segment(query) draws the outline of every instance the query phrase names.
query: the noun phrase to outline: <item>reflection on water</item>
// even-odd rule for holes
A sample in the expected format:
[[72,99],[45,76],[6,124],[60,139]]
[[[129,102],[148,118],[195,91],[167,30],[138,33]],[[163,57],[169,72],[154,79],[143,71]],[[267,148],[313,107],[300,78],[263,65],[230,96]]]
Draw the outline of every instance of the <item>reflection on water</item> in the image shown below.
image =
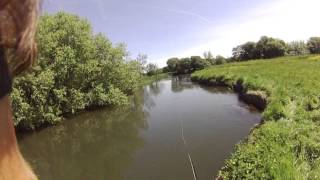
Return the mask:
[[182,76],[178,76],[172,77],[171,86],[172,93],[173,92],[177,93],[181,92],[186,89],[193,89],[195,86],[196,85],[192,83],[190,79],[190,76],[186,75]]
[[77,117],[73,118],[58,126],[43,130],[40,132],[20,137],[20,146],[24,155],[31,164],[40,177],[40,179],[60,180],[64,179],[69,180],[92,179],[116,179],[123,179],[123,173],[127,168],[133,159],[134,152],[144,144],[143,140],[139,135],[139,130],[147,127],[147,121],[148,113],[144,110],[143,105],[144,100],[143,91],[138,91],[132,102],[132,106],[110,109],[105,109],[92,112],[84,113]]
[[193,158],[199,179],[212,179],[232,150],[234,145],[246,136],[252,126],[260,120],[260,114],[255,111],[251,111],[246,105],[239,101],[236,95],[224,89],[204,87],[192,83],[188,77],[175,77],[170,80],[165,80],[151,84],[136,92],[131,101],[131,105],[125,107],[99,110],[85,113],[66,121],[58,126],[45,129],[39,132],[27,135],[22,135],[19,139],[19,144],[24,155],[34,168],[40,179],[57,180],[85,180],[89,179],[132,180],[185,180],[192,179],[190,168],[181,137],[181,122],[183,120],[184,132],[188,145],[188,150]]

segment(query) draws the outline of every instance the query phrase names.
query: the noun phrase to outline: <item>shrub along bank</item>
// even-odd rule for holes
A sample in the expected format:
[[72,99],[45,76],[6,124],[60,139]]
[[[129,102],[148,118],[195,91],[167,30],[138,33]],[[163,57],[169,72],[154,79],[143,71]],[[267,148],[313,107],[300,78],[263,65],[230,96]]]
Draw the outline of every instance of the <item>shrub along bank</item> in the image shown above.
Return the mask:
[[224,84],[234,88],[241,85],[243,93],[250,91],[253,92],[263,92],[267,97],[268,104],[263,113],[263,123],[251,132],[247,139],[236,146],[235,151],[218,174],[226,179],[320,179],[320,97],[319,93],[320,85],[320,56],[311,56],[297,57],[284,57],[271,60],[248,61],[248,62],[226,64],[198,71],[192,74],[192,79],[200,82],[214,84]]
[[15,122],[16,127],[22,129],[34,129],[41,126],[54,124],[61,121],[63,114],[76,112],[90,107],[103,106],[123,105],[127,103],[127,98],[140,83],[140,62],[133,60],[128,60],[128,52],[123,44],[114,45],[105,37],[101,34],[94,34],[90,25],[87,21],[76,16],[61,12],[54,15],[45,15],[41,17],[37,35],[40,53],[39,51],[38,62],[31,72],[21,76],[15,79],[13,91],[11,95]]

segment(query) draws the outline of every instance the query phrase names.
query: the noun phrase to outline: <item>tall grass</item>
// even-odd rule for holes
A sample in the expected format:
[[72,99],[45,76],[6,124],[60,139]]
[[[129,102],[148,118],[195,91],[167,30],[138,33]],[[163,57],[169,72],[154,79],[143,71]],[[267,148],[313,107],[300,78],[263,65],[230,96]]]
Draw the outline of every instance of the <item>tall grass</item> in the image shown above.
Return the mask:
[[268,95],[268,105],[263,114],[264,123],[252,132],[247,139],[237,145],[233,154],[218,174],[222,176],[226,179],[320,179],[320,56],[306,56],[302,57],[284,57],[275,59],[250,61],[241,63],[235,63],[212,67],[201,71],[195,72],[191,77],[196,80],[219,80],[231,85],[237,82],[243,82],[243,86],[248,90],[257,90],[266,92]]

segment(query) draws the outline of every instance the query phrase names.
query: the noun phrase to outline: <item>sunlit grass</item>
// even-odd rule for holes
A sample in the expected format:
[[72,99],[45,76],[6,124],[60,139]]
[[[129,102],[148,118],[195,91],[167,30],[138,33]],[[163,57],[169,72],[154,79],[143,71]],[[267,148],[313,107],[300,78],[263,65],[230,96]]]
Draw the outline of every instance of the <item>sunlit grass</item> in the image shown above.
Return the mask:
[[243,86],[247,89],[252,90],[260,90],[264,91],[269,95],[268,100],[269,104],[263,113],[264,124],[250,135],[247,140],[237,145],[236,150],[219,173],[227,179],[320,179],[320,125],[320,56],[305,56],[303,57],[284,57],[276,59],[251,61],[240,63],[235,63],[212,67],[195,73],[191,76],[197,80],[214,80],[219,79],[231,85],[239,81],[243,82]]

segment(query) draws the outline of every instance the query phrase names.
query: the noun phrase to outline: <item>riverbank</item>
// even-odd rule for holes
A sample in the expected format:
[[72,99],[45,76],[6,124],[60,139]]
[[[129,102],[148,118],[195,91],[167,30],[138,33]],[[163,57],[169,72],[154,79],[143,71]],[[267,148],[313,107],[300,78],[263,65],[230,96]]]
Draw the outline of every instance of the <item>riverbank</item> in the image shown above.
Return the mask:
[[[179,180],[192,179],[193,173],[188,155],[192,158],[195,173],[199,180],[209,180],[215,175],[233,150],[235,144],[246,137],[250,130],[255,124],[260,122],[261,113],[248,108],[243,102],[239,101],[236,94],[225,88],[206,87],[191,82],[189,76],[179,76],[181,77],[166,78],[137,89],[130,98],[130,105],[111,108],[103,108],[92,111],[87,111],[70,118],[53,128],[47,128],[35,133],[20,136],[19,143],[22,152],[38,176],[48,179],[71,180],[86,178],[87,179],[102,179],[106,178],[114,180],[165,180],[173,178]],[[64,175],[67,169],[68,176]]]
[[[84,112],[89,111],[95,110],[107,107],[111,107],[110,108],[118,106],[117,104],[113,105],[103,104],[105,105],[94,105],[88,106],[82,109],[77,110],[71,113],[72,112],[68,112],[61,114],[55,114],[55,115],[58,119],[59,120],[49,123],[45,121],[42,121],[38,120],[42,123],[38,123],[37,126],[33,126],[32,128],[28,127],[30,125],[28,124],[21,126],[20,124],[16,124],[15,127],[17,132],[21,134],[24,134],[29,133],[34,131],[38,131],[48,127],[54,126],[59,124],[66,119],[71,118],[80,114]],[[137,84],[137,86],[133,91],[133,92],[140,88],[153,82],[156,81],[169,77],[169,73],[164,73],[160,74],[151,76],[142,76]],[[126,103],[132,95],[128,94],[123,97],[123,99],[124,103],[120,105],[124,105],[128,103]]]
[[242,98],[249,100],[248,102],[257,106],[254,102],[258,100],[265,103],[266,107],[261,106],[259,109],[264,109],[263,116],[264,123],[258,128],[254,129],[247,139],[237,145],[234,152],[219,173],[220,176],[226,179],[318,179],[320,176],[320,128],[319,124],[320,116],[320,101],[319,97],[320,81],[320,56],[309,56],[305,57],[285,57],[269,60],[261,60],[215,66],[201,71],[195,72],[192,76],[192,80],[209,85],[225,85],[230,87],[242,94]]

